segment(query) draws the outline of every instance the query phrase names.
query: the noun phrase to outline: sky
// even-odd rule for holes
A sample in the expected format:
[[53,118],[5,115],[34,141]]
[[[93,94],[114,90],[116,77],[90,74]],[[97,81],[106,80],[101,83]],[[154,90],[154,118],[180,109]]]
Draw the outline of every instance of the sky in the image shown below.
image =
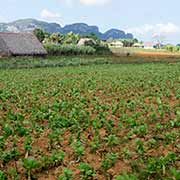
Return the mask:
[[180,0],[0,0],[0,22],[10,22],[18,19],[29,18],[34,18],[50,22],[56,22],[63,26],[67,24],[75,23],[80,22],[84,22],[90,25],[97,25],[103,33],[104,32],[111,28],[115,28],[123,30],[127,32],[133,33],[134,36],[140,40],[145,41],[153,41],[160,40],[165,43],[180,43],[180,16],[179,14]]

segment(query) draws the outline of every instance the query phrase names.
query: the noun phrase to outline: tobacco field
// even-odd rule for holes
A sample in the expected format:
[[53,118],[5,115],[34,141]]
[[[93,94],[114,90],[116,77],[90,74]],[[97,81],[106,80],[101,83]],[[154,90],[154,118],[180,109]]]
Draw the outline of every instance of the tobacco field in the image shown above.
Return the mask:
[[159,180],[163,179],[172,180],[180,180],[180,63],[145,63],[143,64],[127,64],[97,65],[70,67],[61,67],[49,68],[0,70],[0,180],[71,180]]

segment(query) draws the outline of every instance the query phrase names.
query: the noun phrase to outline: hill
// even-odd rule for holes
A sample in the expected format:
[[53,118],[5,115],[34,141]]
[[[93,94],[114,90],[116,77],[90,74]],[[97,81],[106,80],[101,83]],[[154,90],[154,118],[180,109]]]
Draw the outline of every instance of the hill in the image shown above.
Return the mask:
[[13,22],[7,23],[0,23],[0,32],[19,32],[32,31],[36,28],[40,28],[45,31],[52,33],[56,32],[60,32],[65,34],[72,31],[74,33],[82,34],[83,35],[92,33],[96,34],[98,38],[105,39],[113,38],[116,39],[120,38],[123,39],[132,39],[133,37],[133,35],[129,33],[125,33],[124,31],[116,29],[111,29],[104,33],[100,32],[99,28],[96,26],[90,26],[84,23],[76,23],[68,25],[65,25],[63,28],[60,24],[54,23],[49,23],[44,21],[40,21],[35,19],[22,19]]

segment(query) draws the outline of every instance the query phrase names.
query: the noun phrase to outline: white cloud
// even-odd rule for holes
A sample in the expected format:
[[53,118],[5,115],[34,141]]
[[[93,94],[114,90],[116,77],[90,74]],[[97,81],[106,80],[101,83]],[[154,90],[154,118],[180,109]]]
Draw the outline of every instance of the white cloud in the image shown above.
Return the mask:
[[127,29],[128,32],[130,32],[138,34],[142,34],[142,35],[147,33],[156,34],[169,34],[180,33],[180,27],[172,23],[169,23],[165,24],[156,24],[152,25],[148,24],[138,27],[130,28]]
[[106,4],[110,2],[110,0],[79,0],[81,4],[88,5],[88,6],[95,5],[102,5]]
[[41,18],[48,19],[54,19],[59,18],[62,16],[58,13],[55,13],[50,11],[47,9],[43,9],[41,12]]
[[2,16],[0,14],[0,22],[5,22],[7,20]]
[[180,31],[180,27],[179,27],[176,25],[172,23],[167,23],[169,24],[157,24],[157,28],[159,29],[159,33],[168,33],[166,34],[171,33],[179,33]]
[[112,1],[110,0],[65,0],[67,4],[71,6],[75,3],[79,3],[86,6],[93,6],[100,5],[104,5]]
[[163,37],[164,40],[168,42],[169,41],[175,41],[179,35],[180,33],[180,26],[177,25],[173,23],[169,22],[170,23],[161,24],[163,23],[155,24],[147,24],[137,27],[129,28],[125,31],[132,33],[138,38],[142,39],[143,40],[152,40],[157,38],[155,37]]

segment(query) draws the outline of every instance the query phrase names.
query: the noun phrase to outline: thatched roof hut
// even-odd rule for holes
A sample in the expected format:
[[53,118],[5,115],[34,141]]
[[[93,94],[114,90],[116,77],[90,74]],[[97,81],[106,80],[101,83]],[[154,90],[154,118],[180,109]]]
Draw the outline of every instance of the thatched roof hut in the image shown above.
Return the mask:
[[44,49],[42,45],[37,38],[33,33],[0,33],[0,56],[45,56],[47,53],[45,49]]

